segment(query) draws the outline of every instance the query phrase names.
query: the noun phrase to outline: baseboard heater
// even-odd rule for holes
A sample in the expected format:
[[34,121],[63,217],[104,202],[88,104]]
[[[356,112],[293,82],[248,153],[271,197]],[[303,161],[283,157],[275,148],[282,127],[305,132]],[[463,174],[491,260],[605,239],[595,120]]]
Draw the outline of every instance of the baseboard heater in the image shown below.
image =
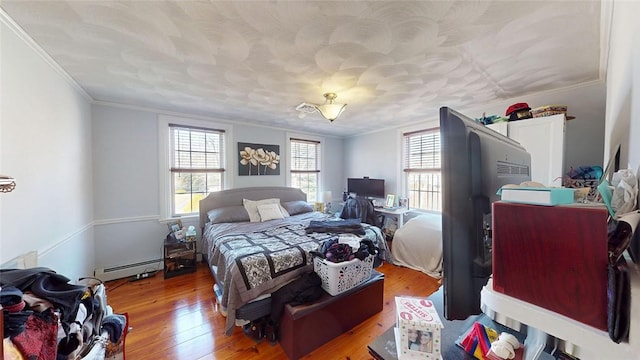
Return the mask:
[[142,273],[153,271],[162,271],[163,267],[163,261],[162,258],[134,263],[106,268],[96,268],[93,275],[103,281],[108,281],[133,276]]

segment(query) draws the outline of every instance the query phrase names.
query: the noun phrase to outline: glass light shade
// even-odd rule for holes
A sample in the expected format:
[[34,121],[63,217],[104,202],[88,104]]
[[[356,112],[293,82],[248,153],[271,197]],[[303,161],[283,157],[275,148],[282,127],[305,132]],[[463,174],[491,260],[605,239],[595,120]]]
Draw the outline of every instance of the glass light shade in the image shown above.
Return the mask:
[[347,104],[334,103],[334,99],[338,96],[334,93],[325,93],[324,96],[327,100],[324,104],[315,106],[317,110],[321,113],[323,117],[330,121],[333,121],[338,118],[345,108]]
[[325,104],[318,106],[317,107],[318,111],[329,121],[333,121],[338,118],[343,111],[346,106],[346,104],[341,104],[334,103],[330,104]]

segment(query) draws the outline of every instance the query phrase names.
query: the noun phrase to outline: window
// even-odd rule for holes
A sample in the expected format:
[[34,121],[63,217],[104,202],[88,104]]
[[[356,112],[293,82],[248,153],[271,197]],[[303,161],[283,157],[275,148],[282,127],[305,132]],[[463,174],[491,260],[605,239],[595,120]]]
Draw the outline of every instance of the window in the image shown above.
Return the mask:
[[171,201],[171,211],[173,216],[198,213],[200,200],[207,196],[210,192],[222,190],[224,186],[224,166],[225,130],[220,130],[180,125],[170,123],[171,163],[170,167],[172,196]]
[[291,187],[299,188],[307,194],[307,201],[312,202],[317,201],[318,197],[320,170],[319,161],[320,145],[319,141],[306,140],[291,138],[290,141]]
[[410,207],[428,210],[441,211],[441,166],[440,143],[440,135],[439,128],[433,128],[403,134],[403,169],[405,174],[406,184],[409,200]]

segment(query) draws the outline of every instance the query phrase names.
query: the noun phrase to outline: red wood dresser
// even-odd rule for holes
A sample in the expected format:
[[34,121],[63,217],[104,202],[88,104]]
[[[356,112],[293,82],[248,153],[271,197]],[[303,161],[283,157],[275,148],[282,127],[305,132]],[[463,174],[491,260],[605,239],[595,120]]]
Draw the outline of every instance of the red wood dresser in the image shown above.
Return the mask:
[[578,205],[556,206],[543,206],[496,202],[493,206],[493,287],[495,291],[505,294],[550,310],[607,332],[607,221],[608,213],[605,207],[590,207]]

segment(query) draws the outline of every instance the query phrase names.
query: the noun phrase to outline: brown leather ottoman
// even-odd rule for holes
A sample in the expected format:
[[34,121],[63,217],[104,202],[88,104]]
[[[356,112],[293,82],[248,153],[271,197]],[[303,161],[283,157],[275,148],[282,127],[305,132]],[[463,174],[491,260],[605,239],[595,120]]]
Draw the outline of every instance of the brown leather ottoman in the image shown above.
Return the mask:
[[382,310],[383,306],[384,282],[384,274],[373,270],[370,279],[358,286],[344,293],[334,296],[327,294],[314,303],[296,306],[286,305],[280,322],[279,341],[284,351],[290,359],[295,360],[307,354],[322,345],[354,327],[363,321]]

